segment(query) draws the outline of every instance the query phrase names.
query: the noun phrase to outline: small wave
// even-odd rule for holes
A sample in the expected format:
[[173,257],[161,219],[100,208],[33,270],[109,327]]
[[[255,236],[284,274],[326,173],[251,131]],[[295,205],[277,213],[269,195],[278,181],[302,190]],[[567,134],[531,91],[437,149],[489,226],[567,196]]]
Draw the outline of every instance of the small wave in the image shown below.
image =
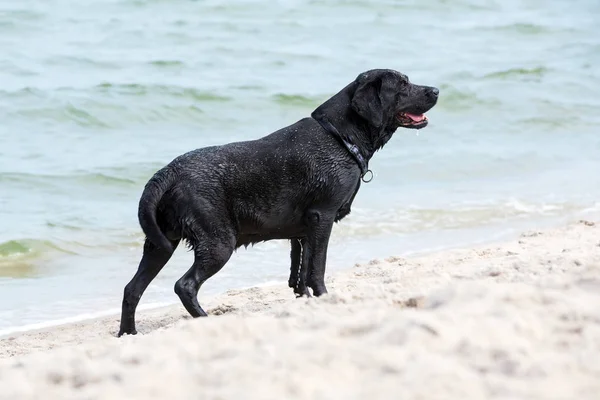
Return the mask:
[[312,97],[296,94],[284,94],[280,93],[272,96],[272,99],[277,103],[281,105],[302,107],[311,108],[318,106],[324,100],[320,97]]
[[112,184],[125,185],[129,186],[131,185],[135,185],[137,182],[131,179],[122,177],[114,176],[107,175],[102,173],[86,173],[84,174],[70,177],[78,181],[83,181],[88,182],[94,184],[98,183],[103,184]]
[[474,228],[491,224],[530,218],[559,216],[571,212],[581,211],[584,207],[569,203],[531,203],[512,199],[500,204],[482,204],[462,205],[458,204],[445,209],[411,207],[375,212],[358,209],[352,212],[351,217],[341,222],[342,227],[336,228],[336,236],[344,237],[373,236],[388,234],[407,234],[428,231]]
[[85,110],[77,107],[72,104],[67,104],[63,109],[64,114],[69,120],[73,120],[82,126],[87,126],[108,127],[108,125]]
[[157,60],[149,62],[149,64],[158,67],[162,67],[166,68],[173,67],[181,67],[185,65],[182,61],[174,60]]
[[206,121],[206,115],[203,109],[197,105],[188,103],[182,105],[156,104],[146,106],[142,105],[132,106],[129,105],[121,107],[115,104],[100,103],[94,106],[105,121],[113,127],[128,126],[133,123],[136,123],[144,125],[168,122],[171,123],[196,123],[200,121]]
[[68,122],[72,122],[80,126],[87,127],[107,128],[110,125],[96,116],[95,116],[89,111],[69,103],[65,103],[67,104],[50,107],[32,108],[22,109],[14,113],[29,120],[37,119],[38,120],[47,120],[61,123]]
[[0,243],[0,257],[5,257],[13,255],[18,255],[30,253],[32,249],[24,243],[17,241],[7,241],[9,242]]
[[73,224],[58,222],[47,221],[45,225],[51,228],[59,228],[67,230],[76,231],[80,231],[84,230],[84,226],[78,226]]
[[444,84],[439,86],[443,94],[440,98],[437,107],[452,111],[463,111],[479,107],[495,107],[501,105],[500,100],[494,99],[483,99],[477,96],[477,94],[472,91],[466,90],[460,90],[450,85]]
[[31,100],[33,98],[42,98],[46,96],[45,92],[37,88],[33,87],[26,86],[16,90],[10,91],[4,90],[0,90],[0,96],[2,96],[13,99],[18,98],[22,98],[27,100]]
[[43,19],[46,17],[45,13],[29,10],[22,9],[20,10],[3,10],[3,19],[7,21],[28,22],[38,21]]
[[144,124],[171,121],[197,121],[206,119],[204,108],[212,104],[233,101],[231,97],[192,87],[184,87],[173,85],[150,85],[134,83],[128,84],[119,84],[105,82],[92,87],[82,88],[64,87],[48,90],[27,87],[14,91],[0,91],[0,100],[14,102],[17,98],[22,104],[8,115],[23,118],[30,122],[72,123],[87,128],[111,128],[136,122]]
[[570,114],[568,120],[561,114],[557,115],[550,115],[543,117],[539,117],[527,118],[519,121],[526,126],[535,127],[550,131],[558,131],[563,133],[565,128],[569,128],[574,126],[576,124],[586,124],[587,121],[583,118],[579,117],[575,114]]
[[61,248],[56,244],[48,240],[28,239],[21,239],[17,240],[11,240],[0,243],[0,258],[20,257],[21,256],[38,255],[50,251],[56,251],[70,254],[74,254],[74,253]]
[[502,79],[523,78],[527,78],[531,79],[540,78],[544,76],[549,70],[545,67],[539,66],[541,67],[529,68],[512,68],[507,70],[490,73],[484,76],[484,79]]
[[69,254],[76,254],[60,247],[51,241],[32,239],[21,239],[17,240],[11,240],[0,243],[0,277],[7,278],[26,278],[36,276],[40,274],[37,262],[45,256],[58,253]]
[[548,27],[536,24],[528,23],[516,23],[512,24],[503,25],[495,26],[479,26],[475,29],[478,31],[486,30],[491,31],[509,32],[513,32],[526,35],[536,35],[543,34],[551,32],[551,29]]
[[235,89],[245,91],[265,91],[266,89],[266,87],[259,85],[240,85],[238,86],[234,86],[233,89]]
[[124,165],[115,165],[99,169],[96,173],[111,177],[115,177],[118,179],[124,179],[128,180],[132,183],[144,183],[157,171],[164,166],[164,162],[134,162]]
[[0,181],[24,183],[31,185],[49,185],[53,186],[67,184],[74,184],[78,186],[85,185],[95,186],[100,185],[127,186],[137,186],[140,182],[133,179],[96,172],[78,172],[73,174],[58,175],[19,173],[0,173]]
[[47,59],[43,61],[44,64],[53,65],[63,65],[77,67],[92,67],[105,69],[112,70],[118,70],[122,68],[121,64],[117,62],[111,62],[103,61],[86,57],[70,56],[60,55],[62,56],[54,56]]
[[[14,76],[29,77],[40,75],[29,66],[24,66],[23,63],[15,60],[11,61],[7,60],[3,60],[5,61],[0,62],[0,69],[5,73],[10,74]],[[0,21],[0,29],[2,28],[2,24]]]
[[516,23],[516,24],[499,27],[502,30],[510,30],[515,31],[522,34],[540,34],[549,32],[549,29],[547,27],[535,24],[527,23]]
[[232,101],[231,97],[225,96],[191,87],[184,87],[172,85],[149,85],[133,83],[129,84],[117,84],[105,82],[96,86],[91,90],[103,93],[114,93],[122,95],[137,96],[158,95],[162,97],[170,97],[183,98],[196,101],[207,102],[221,102]]

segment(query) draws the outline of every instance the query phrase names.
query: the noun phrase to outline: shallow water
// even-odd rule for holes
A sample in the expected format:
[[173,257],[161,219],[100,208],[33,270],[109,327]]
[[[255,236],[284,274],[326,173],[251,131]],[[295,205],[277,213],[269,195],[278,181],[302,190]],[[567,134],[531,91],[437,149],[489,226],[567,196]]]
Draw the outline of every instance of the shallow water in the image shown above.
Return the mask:
[[[136,220],[137,200],[148,177],[176,156],[197,147],[260,137],[301,118],[368,68],[395,68],[409,75],[412,81],[441,88],[440,103],[429,113],[430,125],[423,131],[400,130],[370,164],[376,179],[361,188],[350,217],[335,227],[328,258],[329,271],[373,258],[488,240],[538,224],[548,224],[600,210],[600,26],[600,3],[594,0],[552,1],[415,0],[411,1],[243,1],[85,0],[24,1],[0,4],[0,194],[0,333],[33,324],[118,309],[123,288],[135,271],[141,252],[142,236]],[[237,252],[223,270],[203,287],[201,297],[231,288],[287,279],[288,243],[270,242]],[[180,249],[142,299],[144,305],[177,302],[171,285],[191,265],[191,255]]]

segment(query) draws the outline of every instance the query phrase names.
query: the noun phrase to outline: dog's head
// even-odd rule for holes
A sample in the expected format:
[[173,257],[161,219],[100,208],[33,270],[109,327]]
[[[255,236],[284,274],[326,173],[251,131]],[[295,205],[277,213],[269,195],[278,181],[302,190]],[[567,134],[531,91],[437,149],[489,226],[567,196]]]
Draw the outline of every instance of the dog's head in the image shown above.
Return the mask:
[[374,69],[362,73],[351,83],[314,110],[311,116],[318,120],[326,119],[338,129],[343,138],[358,146],[366,157],[370,158],[373,153],[385,145],[399,127],[418,129],[424,128],[429,123],[424,114],[432,108],[437,102],[439,91],[436,87],[416,85],[410,82],[407,76],[395,70],[383,69]]
[[385,131],[395,130],[399,127],[417,129],[427,126],[428,120],[424,114],[436,104],[440,90],[434,87],[418,85],[411,83],[406,75],[393,70],[376,69],[361,73],[355,80],[356,88],[351,101],[352,109],[371,125],[376,128],[381,128]]

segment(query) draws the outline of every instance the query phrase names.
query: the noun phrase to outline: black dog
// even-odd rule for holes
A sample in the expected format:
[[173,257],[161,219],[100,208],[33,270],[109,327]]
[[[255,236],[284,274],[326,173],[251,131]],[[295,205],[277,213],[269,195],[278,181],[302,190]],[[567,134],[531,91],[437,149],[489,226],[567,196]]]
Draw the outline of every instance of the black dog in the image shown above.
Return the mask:
[[175,291],[186,309],[194,317],[207,316],[196,298],[201,285],[223,267],[236,248],[258,242],[276,239],[291,239],[291,271],[289,284],[297,295],[309,295],[308,286],[316,297],[327,292],[324,282],[327,247],[333,224],[349,214],[352,202],[368,170],[367,163],[376,151],[386,144],[398,127],[421,129],[429,123],[423,114],[436,104],[439,92],[437,88],[412,84],[405,75],[393,70],[371,70],[361,74],[351,83],[316,109],[310,116],[260,139],[198,149],[178,157],[155,174],[146,185],[139,203],[139,222],[147,238],[137,273],[124,289],[120,330],[118,335],[135,333],[135,310],[144,291],[170,258],[179,242],[184,239],[194,251],[195,259],[193,265],[175,284]]

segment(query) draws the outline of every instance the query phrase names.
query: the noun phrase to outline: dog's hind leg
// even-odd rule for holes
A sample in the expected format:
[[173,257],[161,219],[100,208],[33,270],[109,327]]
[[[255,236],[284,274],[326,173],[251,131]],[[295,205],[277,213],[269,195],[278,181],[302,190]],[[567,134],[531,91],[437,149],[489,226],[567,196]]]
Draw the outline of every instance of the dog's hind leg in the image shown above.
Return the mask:
[[120,328],[118,335],[119,337],[125,334],[133,335],[137,333],[135,326],[135,315],[136,309],[142,295],[148,286],[168,261],[172,255],[180,240],[170,241],[173,245],[173,251],[165,250],[156,246],[146,238],[143,251],[143,255],[136,273],[132,279],[126,286],[124,290]]
[[199,304],[197,297],[199,290],[203,283],[218,272],[224,266],[231,256],[235,247],[235,243],[234,234],[225,240],[215,238],[207,239],[205,235],[203,240],[194,245],[195,259],[192,266],[176,283],[174,288],[182,303],[191,316],[195,318],[208,315]]

